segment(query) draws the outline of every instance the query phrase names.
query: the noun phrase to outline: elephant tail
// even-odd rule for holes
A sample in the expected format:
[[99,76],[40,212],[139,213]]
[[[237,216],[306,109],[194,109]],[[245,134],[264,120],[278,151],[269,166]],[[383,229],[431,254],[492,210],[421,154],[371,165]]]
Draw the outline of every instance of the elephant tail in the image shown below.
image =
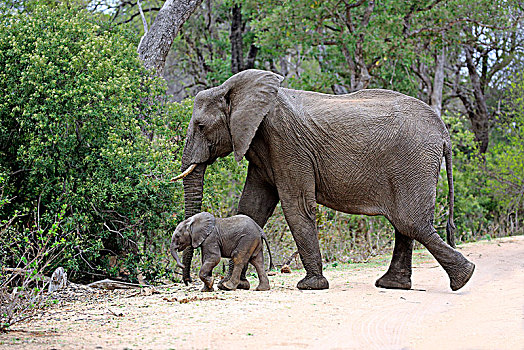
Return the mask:
[[452,155],[451,142],[447,141],[444,145],[444,155],[445,159],[449,193],[448,197],[449,211],[449,215],[446,228],[447,242],[451,247],[455,248],[455,239],[454,232],[456,228],[453,220],[454,210],[454,187],[453,180],[452,159]]
[[275,267],[273,263],[272,257],[270,249],[265,233],[262,230],[262,238],[266,245],[267,250],[268,250],[269,257],[270,259],[269,270],[271,270],[275,269]]

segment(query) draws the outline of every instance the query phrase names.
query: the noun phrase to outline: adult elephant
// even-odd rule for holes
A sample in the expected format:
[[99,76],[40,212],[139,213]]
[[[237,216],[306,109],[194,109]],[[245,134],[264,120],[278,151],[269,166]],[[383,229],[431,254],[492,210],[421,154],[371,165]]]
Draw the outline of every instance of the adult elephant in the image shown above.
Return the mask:
[[[417,240],[427,248],[449,275],[452,291],[465,285],[473,273],[474,265],[453,247],[453,189],[450,136],[443,122],[428,105],[417,99],[392,91],[376,89],[336,96],[279,87],[283,77],[267,71],[247,70],[233,76],[221,85],[201,92],[195,98],[193,115],[188,128],[182,163],[184,191],[186,218],[200,212],[205,168],[219,157],[233,153],[238,162],[244,157],[249,161],[248,173],[237,213],[248,215],[263,228],[279,200],[307,274],[296,286],[300,289],[326,289],[330,286],[323,274],[315,218],[316,203],[347,213],[385,216],[395,228],[395,245],[389,270],[376,283],[377,287],[411,289],[411,268],[413,240]],[[437,182],[443,156],[446,160],[449,188],[448,246],[439,236],[433,226]],[[184,280],[188,281],[193,251],[188,249],[184,254]]]

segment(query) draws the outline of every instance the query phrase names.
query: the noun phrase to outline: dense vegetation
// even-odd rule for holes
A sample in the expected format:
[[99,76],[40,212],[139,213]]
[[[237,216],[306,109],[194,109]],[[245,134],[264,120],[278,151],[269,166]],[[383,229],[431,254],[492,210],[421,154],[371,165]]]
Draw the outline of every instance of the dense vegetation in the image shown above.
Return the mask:
[[[136,281],[140,274],[150,282],[166,277],[173,278],[174,265],[166,256],[166,244],[175,225],[183,216],[182,185],[168,181],[178,172],[185,131],[196,92],[224,81],[234,72],[251,67],[272,70],[285,76],[288,87],[331,93],[345,93],[372,86],[397,90],[426,101],[443,117],[450,130],[454,146],[454,167],[457,238],[462,241],[523,232],[524,160],[524,77],[520,75],[523,55],[522,8],[517,1],[341,1],[207,0],[185,25],[174,44],[165,69],[165,79],[151,77],[143,68],[135,52],[143,29],[135,3],[115,1],[66,4],[2,1],[0,12],[0,266],[46,265],[47,270],[63,265],[73,279],[91,280],[107,275]],[[391,246],[392,230],[384,218],[345,215],[320,206],[316,215],[325,262],[365,260],[368,256]],[[221,216],[234,214],[247,166],[228,157],[216,162],[206,173],[204,209]],[[296,249],[279,208],[265,228],[278,261]],[[444,175],[438,186],[436,225],[442,232],[447,218],[447,185]],[[155,0],[142,2],[147,20],[151,21],[161,4]]]
[[[148,254],[157,250],[155,236],[168,230],[173,215],[181,210],[176,185],[170,183],[169,176],[179,169],[177,146],[183,135],[183,112],[188,107],[167,102],[164,84],[158,79],[148,77],[136,55],[136,37],[118,27],[111,27],[102,19],[82,11],[59,8],[37,7],[31,13],[3,17],[0,35],[0,60],[1,122],[0,137],[3,227],[0,244],[2,265],[14,266],[24,257],[30,261],[45,241],[61,252],[50,267],[58,265],[66,267],[73,278],[120,273],[136,276],[136,266],[150,265]],[[47,235],[53,225],[59,226],[52,238]]]

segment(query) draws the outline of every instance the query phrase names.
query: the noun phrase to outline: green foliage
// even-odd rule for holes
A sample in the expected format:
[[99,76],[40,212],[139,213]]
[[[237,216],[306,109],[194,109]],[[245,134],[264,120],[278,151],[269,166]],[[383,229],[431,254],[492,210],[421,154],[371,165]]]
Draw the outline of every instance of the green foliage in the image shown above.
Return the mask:
[[[207,8],[208,3],[204,2],[200,8],[188,19],[179,35],[174,40],[172,50],[176,57],[174,66],[177,70],[174,80],[178,85],[180,76],[184,76],[188,81],[186,85],[190,96],[206,87],[216,86],[229,78],[231,74],[231,58],[229,34],[230,8],[233,4],[229,1],[221,1],[213,0],[208,2],[212,9]],[[245,47],[249,47],[250,39],[246,37]]]
[[[14,324],[32,317],[38,313],[45,302],[49,301],[51,296],[44,294],[49,283],[45,281],[43,273],[64,250],[68,237],[61,227],[66,210],[65,205],[57,215],[55,221],[48,227],[43,227],[36,225],[30,228],[24,228],[23,234],[18,236],[18,240],[14,236],[19,233],[16,229],[19,216],[15,215],[8,220],[3,220],[0,224],[0,264],[1,268],[0,273],[0,332],[5,331]],[[10,201],[2,196],[5,192],[1,192],[0,201],[0,209],[4,209],[4,205]],[[15,269],[5,269],[4,266],[9,266],[14,261]],[[17,256],[18,260],[13,260],[12,251]],[[0,181],[1,189],[6,183]],[[15,243],[15,248],[9,245]],[[36,238],[31,241],[31,236]]]
[[[11,266],[32,261],[44,243],[58,253],[54,259],[44,258],[47,270],[63,265],[74,279],[110,274],[135,279],[139,273],[151,282],[172,272],[166,255],[169,233],[183,217],[182,184],[168,181],[179,169],[186,127],[192,112],[192,99],[173,104],[167,100],[165,83],[148,75],[135,55],[142,25],[133,3],[73,1],[64,6],[53,0],[0,0],[0,264]],[[436,55],[445,46],[450,67],[446,68],[444,99],[449,110],[443,115],[452,135],[454,158],[455,216],[458,237],[464,241],[489,234],[500,224],[500,231],[520,232],[522,219],[524,87],[522,78],[505,79],[507,73],[489,73],[487,107],[494,111],[507,81],[515,81],[508,96],[503,100],[501,118],[493,126],[495,137],[485,159],[478,158],[473,134],[463,110],[456,111],[456,86],[469,90],[469,77],[463,74],[463,45],[496,48],[486,62],[476,57],[479,72],[490,65],[503,69],[518,53],[512,45],[518,41],[511,29],[498,28],[501,17],[510,22],[517,8],[514,1],[365,1],[357,7],[357,1],[204,1],[172,44],[176,57],[168,61],[166,72],[172,72],[191,96],[198,90],[222,83],[231,75],[230,9],[235,3],[242,7],[244,61],[254,44],[257,48],[255,67],[285,74],[288,87],[328,93],[350,91],[364,86],[394,89],[429,101]],[[361,261],[391,244],[393,230],[384,218],[346,215],[321,206],[316,210],[320,242],[326,261]],[[212,164],[206,173],[203,209],[220,216],[234,215],[247,171],[246,161],[237,164],[231,155]],[[288,257],[296,248],[279,205],[265,228],[277,257]],[[443,171],[438,186],[435,220],[438,231],[444,235],[448,209],[447,177]],[[104,13],[89,14],[74,7],[105,8]],[[162,6],[160,0],[143,1],[144,8]],[[113,24],[129,21],[134,31]],[[121,5],[119,12],[109,10]]]
[[488,176],[487,187],[493,197],[500,214],[506,218],[507,229],[511,232],[518,233],[523,233],[522,215],[524,208],[524,88],[524,79],[522,75],[515,77],[515,81],[511,86],[506,98],[507,112],[497,130],[501,135],[501,140],[492,147],[486,156],[486,168]]
[[[455,234],[458,241],[469,241],[485,234],[488,229],[490,214],[489,207],[491,198],[484,196],[485,180],[482,169],[482,161],[478,156],[474,134],[469,129],[465,118],[448,112],[442,117],[448,125],[452,139],[453,153],[454,213],[454,222],[457,228]],[[436,226],[440,228],[439,232],[444,238],[448,214],[448,184],[446,170],[442,168],[437,191],[437,201],[435,217]]]
[[[288,82],[290,87],[332,93],[334,84],[344,87],[347,92],[367,86],[394,89],[417,97],[419,88],[416,77],[411,68],[416,58],[432,60],[431,51],[427,50],[422,54],[415,55],[414,46],[421,38],[412,39],[404,36],[404,18],[412,6],[404,1],[367,2],[359,5],[337,1],[289,1],[277,2],[270,0],[249,2],[259,10],[258,15],[252,22],[262,53],[271,56],[289,57],[289,69],[296,74]],[[276,65],[283,69],[281,62],[276,61]],[[367,12],[372,7],[371,13]],[[316,66],[310,64],[316,62]]]
[[247,173],[247,161],[244,160],[238,164],[235,160],[233,154],[224,158],[220,158],[207,169],[205,177],[205,189],[202,207],[206,211],[210,212],[220,217],[235,215],[238,203],[244,184]]
[[324,261],[357,262],[367,261],[370,257],[383,252],[384,248],[390,247],[393,240],[394,234],[393,228],[386,218],[381,216],[376,216],[352,215],[339,212],[320,205],[317,206],[316,217],[320,245],[322,249]]
[[132,279],[138,272],[136,267],[152,251],[157,251],[156,238],[172,226],[171,215],[182,210],[180,184],[171,184],[170,179],[180,168],[179,156],[183,138],[182,134],[191,112],[190,103],[175,104],[168,102],[163,81],[150,77],[144,70],[136,54],[136,36],[122,28],[113,28],[102,20],[83,11],[60,6],[52,7],[37,7],[29,14],[16,14],[2,17],[0,31],[0,174],[4,180],[2,200],[9,199],[2,207],[1,220],[18,217],[7,238],[12,244],[10,263],[14,263],[24,253],[21,244],[25,241],[38,241],[38,234],[29,234],[25,227],[49,227],[65,207],[61,228],[69,236],[64,253],[56,263],[66,267],[75,276],[104,272],[109,263],[109,257],[117,255],[132,262],[125,267]]
[[[443,117],[449,126],[452,137],[453,148],[455,199],[455,221],[458,238],[465,242],[486,236],[490,237],[509,234],[517,234],[522,233],[522,218],[524,186],[524,127],[524,106],[522,96],[524,86],[520,76],[508,92],[505,100],[507,111],[496,126],[494,133],[500,135],[492,140],[492,144],[484,158],[478,155],[474,134],[470,130],[468,123],[464,118],[457,115],[448,114]],[[445,227],[447,216],[447,181],[445,171],[442,171],[437,193],[436,223],[440,227]]]

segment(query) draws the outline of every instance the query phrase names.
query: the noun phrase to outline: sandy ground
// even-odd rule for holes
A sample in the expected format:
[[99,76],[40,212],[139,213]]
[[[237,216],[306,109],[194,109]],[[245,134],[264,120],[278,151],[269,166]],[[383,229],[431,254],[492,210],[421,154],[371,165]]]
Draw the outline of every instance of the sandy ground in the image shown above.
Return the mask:
[[21,349],[289,349],[524,349],[524,235],[465,245],[458,247],[477,267],[470,282],[459,292],[451,292],[446,274],[430,255],[424,250],[415,253],[412,291],[376,289],[373,282],[385,272],[390,256],[379,258],[370,263],[338,266],[326,268],[325,274],[330,282],[330,289],[322,291],[299,291],[294,287],[304,274],[302,270],[270,277],[272,290],[268,292],[245,291],[202,293],[193,286],[178,286],[148,296],[118,293],[112,293],[91,301],[75,302],[52,310],[45,316],[16,326],[14,331],[0,336],[0,348]]

